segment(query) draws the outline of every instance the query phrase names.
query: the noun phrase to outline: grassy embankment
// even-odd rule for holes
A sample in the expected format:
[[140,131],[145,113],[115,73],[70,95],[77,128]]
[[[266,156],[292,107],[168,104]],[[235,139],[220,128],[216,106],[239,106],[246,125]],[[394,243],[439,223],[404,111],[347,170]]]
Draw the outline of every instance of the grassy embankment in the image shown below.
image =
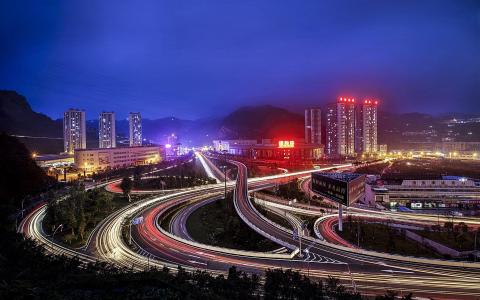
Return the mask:
[[217,246],[236,249],[252,251],[270,251],[280,248],[280,246],[270,241],[254,231],[243,222],[237,214],[233,206],[232,197],[232,193],[227,195],[228,202],[222,199],[203,206],[194,212],[187,220],[187,230],[193,239],[201,243]]

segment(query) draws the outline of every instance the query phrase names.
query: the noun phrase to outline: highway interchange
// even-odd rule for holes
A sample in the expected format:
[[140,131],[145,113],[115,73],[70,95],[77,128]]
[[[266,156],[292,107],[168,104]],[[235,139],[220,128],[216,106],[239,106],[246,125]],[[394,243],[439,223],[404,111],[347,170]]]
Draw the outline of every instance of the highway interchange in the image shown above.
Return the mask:
[[[227,182],[227,189],[234,189],[234,206],[241,219],[255,231],[278,244],[283,251],[271,252],[253,252],[222,248],[201,244],[192,240],[186,228],[186,221],[191,213],[203,205],[223,198],[224,186],[221,182],[223,178],[222,172],[203,154],[197,153],[208,174],[217,178],[219,183],[164,194],[160,191],[148,198],[125,206],[108,217],[97,226],[84,249],[70,249],[47,237],[41,225],[46,210],[46,206],[39,206],[21,222],[20,232],[46,246],[46,250],[58,255],[77,256],[81,260],[87,262],[98,260],[112,263],[118,266],[140,270],[150,267],[166,267],[176,268],[179,264],[188,270],[201,269],[216,273],[225,272],[230,266],[235,265],[242,270],[261,274],[265,270],[271,268],[295,269],[313,278],[339,277],[345,285],[366,293],[380,293],[388,289],[413,292],[420,295],[444,299],[474,298],[480,296],[480,264],[412,258],[371,252],[337,245],[319,235],[322,222],[333,216],[318,219],[316,226],[317,237],[303,237],[301,257],[299,251],[299,241],[293,238],[292,229],[282,227],[263,216],[251,202],[249,192],[271,186],[280,180],[305,177],[315,170],[247,179],[247,168],[241,162],[229,161],[238,168],[236,181]],[[348,213],[353,214],[413,220],[420,222],[438,222],[437,216],[405,214],[350,208]],[[172,210],[176,211],[166,231],[159,224]],[[130,220],[142,216],[143,223],[131,226],[132,246],[128,242]],[[278,206],[272,209],[287,209],[299,216],[303,213],[287,206]],[[323,170],[349,168],[349,164],[329,167]],[[480,225],[477,219],[464,219],[468,224]],[[291,216],[287,221],[299,225]]]

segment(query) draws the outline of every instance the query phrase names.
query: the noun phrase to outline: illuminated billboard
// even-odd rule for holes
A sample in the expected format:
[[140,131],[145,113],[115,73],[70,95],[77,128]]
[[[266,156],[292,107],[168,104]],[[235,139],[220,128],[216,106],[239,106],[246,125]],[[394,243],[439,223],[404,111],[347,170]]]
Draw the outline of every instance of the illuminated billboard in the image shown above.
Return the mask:
[[292,140],[280,140],[278,143],[278,147],[281,148],[294,148],[295,144],[296,143]]
[[348,206],[365,196],[365,175],[349,173],[312,173],[311,177],[312,181],[312,190],[317,193],[327,198],[343,205]]

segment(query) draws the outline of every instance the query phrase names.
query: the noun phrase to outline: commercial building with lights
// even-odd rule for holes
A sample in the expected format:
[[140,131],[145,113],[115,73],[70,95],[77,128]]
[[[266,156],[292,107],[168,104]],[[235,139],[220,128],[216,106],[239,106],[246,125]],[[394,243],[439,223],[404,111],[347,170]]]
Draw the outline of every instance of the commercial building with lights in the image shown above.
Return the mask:
[[99,148],[116,148],[116,139],[115,120],[115,116],[114,112],[102,112],[99,116]]
[[317,145],[321,144],[321,110],[318,108],[310,108],[305,110],[305,143],[310,144],[317,144]]
[[333,157],[347,157],[355,155],[356,117],[355,112],[356,110],[354,98],[346,98],[340,97],[337,102],[329,105],[327,109],[326,118],[327,127],[326,130],[326,155]]
[[139,112],[135,113],[131,112],[128,117],[129,123],[129,145],[132,147],[138,146],[142,146],[142,122],[141,115]]
[[473,180],[467,178],[452,176],[445,176],[440,179],[430,179],[404,180],[399,184],[387,184],[383,186],[372,188],[376,202],[381,202],[385,205],[394,208],[398,206],[405,206],[414,209],[458,208],[459,207],[480,207],[480,185],[476,184]]
[[260,141],[253,139],[247,140],[217,140],[213,141],[214,149],[217,152],[225,152],[229,154],[251,159],[261,160],[302,161],[311,161],[321,159],[323,156],[323,145],[317,144],[308,144],[299,139],[297,140],[290,139],[286,140],[270,139],[264,139]]
[[79,149],[86,149],[86,126],[85,111],[77,109],[70,109],[64,113],[63,127],[64,141],[64,152],[67,153],[73,154],[74,150]]
[[357,137],[358,139],[358,147],[357,152],[370,153],[374,153],[378,152],[378,144],[377,140],[378,134],[378,100],[364,100],[360,107],[359,114],[358,122],[357,124],[359,129]]
[[83,149],[74,151],[74,164],[78,169],[88,171],[94,171],[127,167],[131,166],[152,164],[157,163],[163,160],[165,156],[164,149],[163,147],[154,146],[150,147],[133,147],[111,148]]

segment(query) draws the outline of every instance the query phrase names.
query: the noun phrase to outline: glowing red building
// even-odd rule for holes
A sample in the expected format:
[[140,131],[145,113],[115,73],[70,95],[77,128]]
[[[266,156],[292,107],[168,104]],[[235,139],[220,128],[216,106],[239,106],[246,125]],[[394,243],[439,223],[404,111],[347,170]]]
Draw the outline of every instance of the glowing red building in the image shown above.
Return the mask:
[[332,157],[339,156],[346,157],[355,155],[355,139],[356,117],[355,113],[356,111],[355,98],[350,98],[340,97],[337,102],[328,106],[326,116],[326,122],[327,126],[326,131],[326,142],[325,151],[327,155]]

